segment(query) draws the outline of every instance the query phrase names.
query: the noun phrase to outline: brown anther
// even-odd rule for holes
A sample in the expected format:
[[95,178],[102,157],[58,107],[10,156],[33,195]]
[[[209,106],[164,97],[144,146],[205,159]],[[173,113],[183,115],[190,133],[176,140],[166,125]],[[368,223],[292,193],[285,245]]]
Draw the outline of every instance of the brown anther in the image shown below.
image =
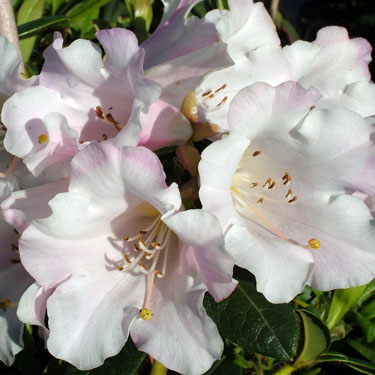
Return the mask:
[[124,267],[119,265],[118,268],[119,271],[123,271],[124,269]]
[[144,246],[145,244],[141,236],[139,236],[141,235],[137,236],[137,239],[138,243],[142,243]]
[[261,151],[256,151],[251,155],[254,157],[255,157],[261,154]]
[[269,184],[268,189],[273,189],[275,187],[276,183],[277,182],[273,180],[271,184]]
[[105,142],[108,138],[107,134],[103,133],[102,136],[102,138]]
[[145,234],[148,232],[145,230],[140,230],[139,233],[141,234]]
[[129,254],[127,253],[126,252],[124,256],[125,260],[129,263],[133,263],[132,262],[129,257]]
[[268,187],[271,183],[271,178],[268,178],[262,186],[262,187],[266,187],[268,184]]
[[155,270],[155,274],[158,275],[162,276],[163,274],[161,271],[157,270]]
[[252,184],[251,182],[250,189],[251,189],[259,185],[257,184],[259,183],[254,182]]
[[83,144],[85,142],[83,140],[79,140],[79,144]]
[[0,300],[0,309],[3,309],[1,310],[6,311],[11,305],[11,300],[7,298],[4,298]]
[[16,234],[20,235],[20,233],[17,229],[13,229],[13,230]]
[[110,106],[108,110],[111,111],[113,109],[112,105],[111,108]]
[[202,97],[207,96],[210,94],[211,94],[212,90],[209,90],[205,92],[202,94]]
[[19,251],[19,247],[15,244],[11,243],[11,249],[14,251]]
[[125,236],[123,237],[124,241],[128,241],[129,239],[129,237],[127,236]]
[[151,246],[155,248],[161,245],[159,244],[161,243],[154,242],[153,243],[152,241]]
[[221,87],[216,90],[215,89],[215,93],[216,93],[226,88],[227,86],[227,84],[223,84]]
[[98,106],[95,108],[96,116],[99,118],[103,120],[105,119],[104,112],[101,106]]
[[317,107],[314,105],[310,107],[310,111],[314,109],[315,108]]
[[141,259],[139,262],[138,260],[138,265],[144,268],[145,270],[146,268],[143,262],[142,261]]
[[17,264],[22,262],[18,259],[10,259],[10,262],[13,264]]
[[151,256],[151,254],[147,252],[144,252],[144,254],[147,258],[147,256]]
[[212,94],[207,97],[210,99],[214,98],[214,96],[216,95]]
[[263,203],[264,199],[262,196],[260,199],[259,197],[259,200],[257,202],[258,205],[261,205]]
[[216,107],[220,107],[221,106],[225,103],[228,98],[226,95],[219,104],[218,103]]
[[142,249],[137,245],[139,244],[134,244],[134,246],[133,246],[136,251],[140,251]]
[[284,185],[288,185],[290,183],[291,179],[290,175],[289,175],[287,171],[283,177],[282,176],[283,184]]
[[285,198],[290,198],[288,197],[292,196],[292,189],[288,189],[287,194],[286,193]]
[[297,200],[297,196],[295,196],[289,200],[288,199],[288,203],[293,203]]
[[109,113],[105,115],[106,119],[113,125],[114,125],[117,130],[121,131],[123,129],[123,125],[116,121],[114,118],[111,113]]

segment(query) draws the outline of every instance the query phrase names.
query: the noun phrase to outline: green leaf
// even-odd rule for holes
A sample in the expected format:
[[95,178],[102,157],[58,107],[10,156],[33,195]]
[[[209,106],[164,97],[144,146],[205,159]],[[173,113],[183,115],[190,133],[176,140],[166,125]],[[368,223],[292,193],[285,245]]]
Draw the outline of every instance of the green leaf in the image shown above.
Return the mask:
[[325,353],[318,358],[318,363],[331,362],[340,363],[345,365],[362,373],[370,375],[374,375],[375,365],[370,362],[352,358],[345,355],[341,353],[335,353]]
[[357,339],[348,339],[347,341],[350,346],[351,346],[363,356],[363,357],[372,362],[375,363],[375,345],[371,345],[371,346],[363,342],[364,341],[361,337]]
[[89,375],[137,375],[137,372],[142,362],[146,356],[146,353],[138,351],[130,337],[129,336],[127,343],[118,355],[114,357],[107,359],[102,366],[98,368],[91,371]]
[[272,304],[265,299],[263,295],[257,292],[254,284],[248,281],[242,280],[229,298],[217,304],[210,296],[206,296],[205,301],[205,305],[207,312],[216,323],[221,334],[225,338],[227,338],[241,347],[253,352],[283,360],[292,360],[297,343],[298,333],[298,324],[293,310],[291,306],[287,304]]
[[293,365],[295,367],[307,362],[317,357],[327,349],[330,343],[330,334],[328,329],[320,319],[310,312],[305,310],[298,310],[297,312],[301,319],[303,328],[300,340],[299,347],[297,351],[297,357]]
[[46,16],[41,18],[18,26],[18,33],[20,38],[24,38],[36,33],[41,30],[48,27],[59,23],[68,20],[68,17],[59,15],[55,15],[57,16]]
[[357,301],[361,296],[366,289],[367,285],[363,285],[361,286],[355,287],[347,289],[339,289],[335,291],[332,301],[327,319],[326,324],[329,329],[333,328],[344,316]]
[[[21,25],[26,23],[37,19],[41,17],[43,13],[44,5],[45,4],[44,0],[25,0],[22,4],[18,12],[17,17],[17,25]],[[20,44],[24,63],[27,62],[31,54],[37,37],[36,36],[32,36],[25,39],[20,40]]]
[[135,20],[140,19],[144,21],[144,27],[146,32],[148,32],[149,31],[153,15],[153,11],[152,6],[150,0],[134,0],[134,16]]

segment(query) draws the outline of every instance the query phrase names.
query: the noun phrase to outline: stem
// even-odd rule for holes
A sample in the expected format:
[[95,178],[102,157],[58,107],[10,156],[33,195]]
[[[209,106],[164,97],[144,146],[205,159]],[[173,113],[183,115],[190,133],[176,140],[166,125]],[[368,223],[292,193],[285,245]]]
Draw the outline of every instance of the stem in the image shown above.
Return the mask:
[[277,16],[279,4],[280,0],[272,0],[271,7],[271,14],[274,21],[275,21]]
[[11,0],[0,0],[0,34],[8,39],[15,47],[17,51],[20,58],[20,63],[19,70],[20,74],[25,72],[22,56],[21,49],[18,36],[17,28],[14,14]]
[[275,373],[272,375],[288,375],[292,373],[292,372],[297,369],[287,363],[286,365],[279,370]]
[[164,375],[166,374],[168,370],[159,362],[155,360],[154,361],[151,370],[151,371],[150,375]]

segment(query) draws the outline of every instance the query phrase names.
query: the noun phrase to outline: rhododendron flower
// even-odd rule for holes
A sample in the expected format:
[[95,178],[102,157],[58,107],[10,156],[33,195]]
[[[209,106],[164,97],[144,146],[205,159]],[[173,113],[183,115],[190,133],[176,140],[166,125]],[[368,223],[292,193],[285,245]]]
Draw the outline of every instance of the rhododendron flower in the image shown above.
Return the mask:
[[207,289],[218,302],[229,295],[235,286],[232,276],[233,260],[225,251],[220,225],[212,214],[201,210],[181,211],[181,199],[177,184],[166,185],[162,166],[156,155],[146,148],[125,147],[120,149],[109,141],[98,144],[93,142],[72,159],[72,177],[68,192],[59,194],[49,202],[53,214],[47,218],[34,221],[24,232],[20,241],[21,259],[27,270],[44,289],[56,288],[47,301],[49,335],[46,346],[54,356],[69,361],[80,369],[90,369],[101,365],[105,359],[118,353],[127,340],[129,332],[138,348],[146,352],[169,368],[185,374],[199,374],[205,372],[222,353],[223,344],[215,325],[206,314],[202,305],[203,295]]
[[374,125],[355,113],[344,109],[326,110],[314,108],[322,95],[315,89],[304,89],[294,82],[287,82],[275,88],[265,83],[258,83],[241,90],[230,105],[228,121],[230,132],[229,136],[212,144],[204,150],[199,167],[201,182],[200,197],[204,208],[217,216],[225,233],[226,246],[235,259],[235,263],[250,270],[256,277],[258,289],[273,303],[286,302],[302,291],[306,283],[319,290],[353,287],[369,282],[375,275],[375,230],[369,209],[361,199],[348,193],[356,191],[373,197],[375,190],[375,168]]
[[[322,94],[322,98],[315,105],[320,108],[346,108],[354,111],[363,116],[375,115],[375,86],[370,80],[368,65],[371,60],[371,45],[363,38],[349,39],[348,33],[345,28],[334,26],[326,27],[319,30],[316,40],[311,43],[299,40],[289,46],[281,48],[276,34],[269,31],[273,25],[270,19],[267,25],[266,19],[268,15],[263,15],[263,28],[259,28],[259,35],[253,31],[254,38],[248,38],[248,25],[256,26],[252,22],[253,14],[257,5],[250,2],[244,7],[236,10],[240,2],[234,2],[229,4],[232,10],[226,19],[219,21],[217,27],[222,39],[228,41],[228,51],[234,63],[230,66],[213,72],[207,75],[202,83],[196,90],[198,102],[204,111],[207,120],[216,124],[224,131],[228,131],[227,116],[230,102],[241,89],[256,82],[265,82],[274,86],[286,81],[296,81],[305,88],[314,87]],[[233,26],[237,32],[231,33]]]

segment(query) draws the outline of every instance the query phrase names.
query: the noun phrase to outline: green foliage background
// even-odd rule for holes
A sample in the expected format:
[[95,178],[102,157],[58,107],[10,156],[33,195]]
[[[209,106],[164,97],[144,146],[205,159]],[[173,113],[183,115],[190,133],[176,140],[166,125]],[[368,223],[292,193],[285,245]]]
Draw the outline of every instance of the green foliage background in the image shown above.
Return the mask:
[[[254,277],[246,271],[235,268],[235,278],[240,281],[237,289],[229,298],[217,305],[208,294],[204,302],[207,312],[216,323],[225,343],[223,357],[212,366],[207,375],[237,375],[298,374],[302,375],[327,374],[375,374],[375,282],[356,288],[324,293],[308,288],[290,304],[272,305],[256,291]],[[141,43],[153,32],[159,23],[163,12],[162,2],[156,0],[13,0],[27,75],[38,74],[43,63],[43,51],[52,41],[54,31],[62,32],[66,45],[78,38],[84,38],[96,41],[95,34],[98,29],[124,27],[134,31]],[[335,0],[285,0],[280,2],[279,11],[276,21],[283,43],[290,43],[299,38],[313,40],[318,28],[331,24],[346,26],[352,36],[364,36],[374,43],[375,37],[375,1]],[[15,363],[10,369],[0,364],[0,374],[100,375],[126,375],[149,374],[151,366],[149,357],[138,351],[130,339],[118,356],[107,359],[103,366],[95,370],[82,372],[72,366],[49,355],[35,329],[27,325],[24,333],[25,349],[17,357]],[[226,0],[206,0],[197,5],[191,14],[201,17],[208,11],[216,7],[227,7]],[[171,170],[179,169],[179,174],[182,179],[185,172],[181,165],[170,165]],[[168,150],[160,154],[161,160],[166,154],[175,150]],[[270,7],[270,1],[264,1],[266,6]]]

